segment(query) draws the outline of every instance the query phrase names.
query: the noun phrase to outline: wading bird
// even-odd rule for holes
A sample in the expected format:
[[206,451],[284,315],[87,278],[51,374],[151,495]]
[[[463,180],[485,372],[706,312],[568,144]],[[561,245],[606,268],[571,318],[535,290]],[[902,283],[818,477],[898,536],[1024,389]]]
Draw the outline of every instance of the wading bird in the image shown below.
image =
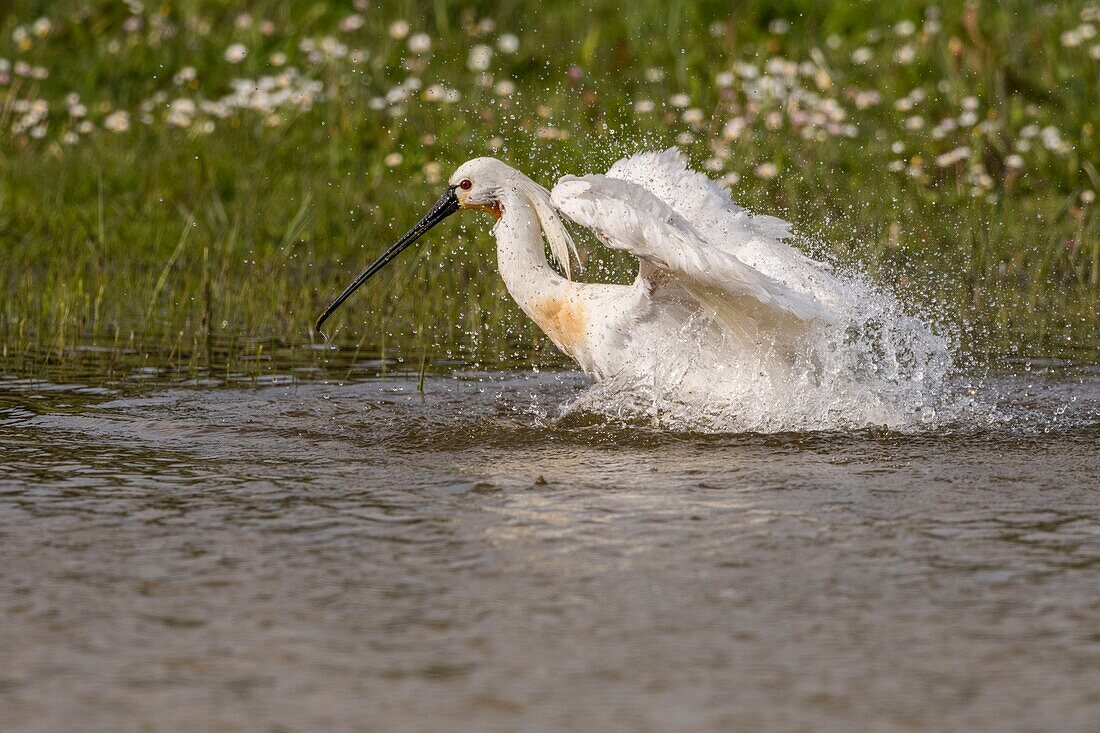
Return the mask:
[[[751,214],[732,202],[728,193],[702,174],[691,171],[675,148],[659,153],[643,153],[618,161],[605,175],[564,176],[551,192],[497,159],[479,157],[462,164],[449,179],[447,189],[427,214],[353,281],[318,318],[316,329],[357,289],[425,233],[461,208],[488,212],[498,220],[491,231],[496,240],[498,268],[510,295],[556,346],[599,381],[627,374],[634,380],[661,379],[674,386],[678,399],[690,402],[723,393],[731,400],[781,398],[790,390],[813,392],[823,380],[839,379],[840,369],[830,362],[845,329],[851,330],[851,315],[874,300],[870,286],[841,279],[828,266],[812,260],[788,244],[790,225],[777,218]],[[571,277],[571,259],[578,253],[561,215],[590,230],[603,245],[632,254],[640,260],[637,278],[630,285],[576,282]],[[848,384],[859,391],[872,386],[859,375]],[[546,244],[560,271],[547,261]],[[869,371],[879,377],[888,372],[876,366]],[[820,410],[835,409],[827,399]]]

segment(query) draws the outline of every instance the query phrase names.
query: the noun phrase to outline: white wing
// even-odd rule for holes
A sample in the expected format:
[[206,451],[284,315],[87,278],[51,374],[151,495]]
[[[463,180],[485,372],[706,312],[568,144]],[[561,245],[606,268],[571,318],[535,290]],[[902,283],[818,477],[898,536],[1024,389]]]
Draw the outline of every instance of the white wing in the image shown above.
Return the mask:
[[690,169],[684,156],[674,147],[658,153],[641,153],[621,160],[613,165],[607,176],[635,183],[650,192],[691,223],[710,245],[731,253],[748,266],[787,285],[791,289],[812,294],[820,300],[830,301],[844,289],[825,265],[811,260],[785,241],[792,237],[791,224],[779,218],[753,214],[732,202],[728,192],[706,176]]
[[[690,221],[651,191],[632,181],[601,175],[589,175],[581,178],[570,176],[563,177],[550,194],[554,205],[573,221],[592,230],[601,241],[611,247],[629,252],[657,269],[665,271],[696,300],[710,308],[733,329],[743,332],[749,329],[746,318],[758,327],[766,327],[795,318],[804,321],[828,317],[825,309],[813,294],[792,289],[779,280],[753,269],[736,256],[730,248],[712,242]],[[713,193],[689,178],[682,182],[682,193],[689,198],[705,193],[711,206],[717,203]],[[733,215],[744,213],[708,181]],[[753,219],[745,215],[745,225],[740,232],[761,236],[752,224]],[[688,191],[693,186],[702,191]]]
[[782,240],[791,236],[791,225],[782,219],[768,216],[755,216],[732,202],[728,193],[705,175],[691,170],[684,157],[676,147],[660,152],[641,153],[617,161],[608,172],[607,177],[632,182],[648,190],[689,221],[718,247],[734,241],[760,237]]

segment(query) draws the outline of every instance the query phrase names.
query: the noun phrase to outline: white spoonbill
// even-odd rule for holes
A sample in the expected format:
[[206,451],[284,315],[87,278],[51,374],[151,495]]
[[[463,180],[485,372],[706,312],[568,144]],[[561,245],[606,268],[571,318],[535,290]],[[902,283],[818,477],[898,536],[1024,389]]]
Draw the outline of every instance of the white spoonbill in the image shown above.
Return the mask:
[[[512,298],[555,344],[598,381],[648,388],[648,398],[698,406],[743,406],[750,400],[775,419],[751,422],[764,430],[831,423],[826,415],[841,411],[844,423],[897,424],[908,417],[896,414],[898,392],[917,384],[901,412],[922,408],[926,362],[943,357],[937,343],[925,344],[932,336],[913,318],[900,329],[878,324],[888,343],[853,349],[851,344],[866,340],[867,323],[897,317],[882,312],[880,295],[867,284],[840,277],[787,244],[791,225],[774,217],[753,215],[733,203],[727,193],[704,175],[691,171],[675,148],[659,153],[643,153],[618,161],[605,175],[564,176],[551,192],[496,158],[475,158],[461,165],[449,179],[446,191],[425,216],[353,281],[316,320],[318,333],[325,321],[352,293],[421,236],[460,208],[492,213],[499,271]],[[560,216],[591,230],[603,244],[638,257],[638,277],[629,285],[576,282],[570,274],[576,247]],[[796,420],[777,403],[800,404]],[[561,272],[547,262],[546,244]]]

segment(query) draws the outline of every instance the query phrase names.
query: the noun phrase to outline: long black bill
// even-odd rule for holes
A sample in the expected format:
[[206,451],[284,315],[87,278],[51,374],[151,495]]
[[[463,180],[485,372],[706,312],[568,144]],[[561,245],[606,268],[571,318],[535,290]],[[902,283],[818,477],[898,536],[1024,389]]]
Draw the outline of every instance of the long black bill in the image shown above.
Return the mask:
[[360,274],[326,309],[316,321],[315,330],[324,337],[321,328],[324,323],[339,306],[355,291],[397,256],[429,230],[459,209],[459,205],[454,186],[449,186],[447,190],[420,221],[410,230],[392,245]]

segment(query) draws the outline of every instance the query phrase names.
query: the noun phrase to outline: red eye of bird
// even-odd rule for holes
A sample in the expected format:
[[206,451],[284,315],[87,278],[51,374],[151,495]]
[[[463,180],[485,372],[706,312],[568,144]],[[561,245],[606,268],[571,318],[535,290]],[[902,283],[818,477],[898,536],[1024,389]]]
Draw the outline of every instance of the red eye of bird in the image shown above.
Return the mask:
[[459,186],[464,190],[468,190],[472,188],[472,183],[469,179],[465,179],[460,182]]

